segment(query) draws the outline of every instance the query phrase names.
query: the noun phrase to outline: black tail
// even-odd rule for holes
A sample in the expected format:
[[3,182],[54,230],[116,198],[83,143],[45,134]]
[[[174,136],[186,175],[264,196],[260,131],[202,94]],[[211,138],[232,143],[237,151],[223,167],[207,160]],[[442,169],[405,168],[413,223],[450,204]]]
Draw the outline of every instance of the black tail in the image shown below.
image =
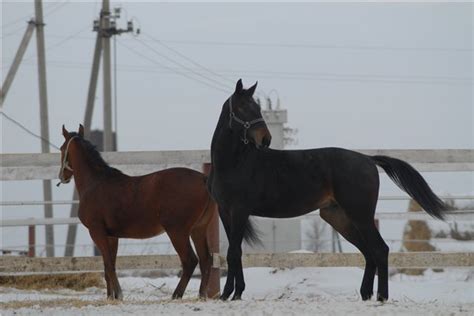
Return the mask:
[[244,234],[243,236],[246,243],[251,246],[263,246],[263,244],[261,240],[259,235],[260,233],[253,223],[250,218],[249,218],[246,223],[244,229]]
[[387,174],[395,183],[421,206],[427,213],[436,218],[440,219],[444,219],[444,213],[450,209],[440,198],[435,195],[422,176],[411,166],[407,163],[401,160],[385,156],[371,156],[372,160],[378,165],[385,170]]
[[[255,227],[253,223],[249,218],[245,224],[244,228],[243,237],[246,243],[251,246],[259,245],[263,245],[263,244],[259,236],[260,232]],[[223,212],[219,207],[219,214],[222,222],[227,232],[231,230],[230,218],[230,214]]]

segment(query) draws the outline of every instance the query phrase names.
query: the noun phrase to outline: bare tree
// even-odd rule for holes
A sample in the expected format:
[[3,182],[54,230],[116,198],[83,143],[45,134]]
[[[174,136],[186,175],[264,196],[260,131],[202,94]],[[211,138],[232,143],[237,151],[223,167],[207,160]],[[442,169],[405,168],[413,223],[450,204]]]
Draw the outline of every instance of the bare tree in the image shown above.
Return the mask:
[[309,241],[309,247],[311,251],[318,252],[324,249],[324,245],[325,241],[324,238],[327,233],[326,232],[327,225],[322,221],[318,219],[313,219],[311,225],[311,229],[306,234]]

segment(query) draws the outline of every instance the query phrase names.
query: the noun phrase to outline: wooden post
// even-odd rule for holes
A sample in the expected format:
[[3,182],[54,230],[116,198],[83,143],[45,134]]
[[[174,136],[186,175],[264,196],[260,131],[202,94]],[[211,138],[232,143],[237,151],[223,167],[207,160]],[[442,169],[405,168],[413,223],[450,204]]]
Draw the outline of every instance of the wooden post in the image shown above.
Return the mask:
[[35,257],[35,225],[30,225],[28,229],[28,257]]
[[[208,230],[208,241],[211,254],[219,254],[219,218],[217,209],[216,209],[209,225]],[[220,294],[220,268],[212,266],[208,286],[208,298],[219,298]],[[205,175],[209,175],[211,168],[211,163],[203,163],[203,172]]]

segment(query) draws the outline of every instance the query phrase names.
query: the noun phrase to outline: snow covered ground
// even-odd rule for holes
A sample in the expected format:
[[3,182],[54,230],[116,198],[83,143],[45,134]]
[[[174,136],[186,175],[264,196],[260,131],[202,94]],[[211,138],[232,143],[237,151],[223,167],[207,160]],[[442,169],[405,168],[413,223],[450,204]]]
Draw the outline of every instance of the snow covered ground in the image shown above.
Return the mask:
[[211,300],[201,301],[196,298],[199,284],[199,278],[192,279],[182,301],[170,301],[171,294],[178,281],[177,277],[152,278],[136,277],[121,277],[120,281],[124,292],[124,301],[120,303],[112,303],[105,300],[105,289],[90,288],[82,292],[76,292],[71,290],[41,291],[26,291],[7,288],[0,288],[1,315],[23,315],[27,314],[42,315],[123,315],[127,314],[144,315],[166,314],[171,315],[330,315],[355,315],[474,315],[474,271],[465,269],[447,269],[439,274],[428,270],[423,276],[392,275],[390,282],[390,300],[382,305],[375,301],[361,302],[358,291],[363,271],[358,268],[301,268],[280,270],[268,268],[247,268],[245,272],[247,288],[242,301],[224,302]]

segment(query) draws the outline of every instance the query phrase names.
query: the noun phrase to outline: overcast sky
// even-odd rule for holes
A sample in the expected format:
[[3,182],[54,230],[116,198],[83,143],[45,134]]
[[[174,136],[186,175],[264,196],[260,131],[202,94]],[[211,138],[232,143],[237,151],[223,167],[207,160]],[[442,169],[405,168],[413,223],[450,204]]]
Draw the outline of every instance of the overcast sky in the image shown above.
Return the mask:
[[[473,85],[473,3],[433,4],[379,3],[259,3],[161,3],[126,1],[112,1],[112,7],[121,6],[124,10],[118,25],[124,28],[126,19],[132,19],[141,32],[137,37],[127,34],[117,37],[117,85],[118,103],[117,118],[119,150],[207,149],[223,103],[230,94],[240,77],[248,87],[258,80],[258,95],[279,95],[282,107],[288,110],[289,126],[298,129],[296,148],[335,146],[350,148],[474,148]],[[49,109],[51,142],[59,146],[62,142],[61,124],[75,130],[83,118],[93,50],[95,33],[91,31],[93,19],[98,17],[100,1],[49,1],[44,4]],[[2,110],[34,132],[39,133],[39,112],[35,41],[33,37]],[[2,78],[6,75],[25,29],[27,20],[33,13],[33,0],[27,1],[2,1]],[[39,141],[2,117],[2,153],[40,152]],[[465,193],[474,191],[472,172],[451,178],[449,187],[434,183],[435,189]],[[102,85],[100,81],[92,128],[102,128]],[[5,200],[21,199],[17,189],[25,184],[11,183],[1,186]],[[69,187],[55,192],[56,197],[70,194]],[[40,199],[41,193],[36,196],[26,199]]]

